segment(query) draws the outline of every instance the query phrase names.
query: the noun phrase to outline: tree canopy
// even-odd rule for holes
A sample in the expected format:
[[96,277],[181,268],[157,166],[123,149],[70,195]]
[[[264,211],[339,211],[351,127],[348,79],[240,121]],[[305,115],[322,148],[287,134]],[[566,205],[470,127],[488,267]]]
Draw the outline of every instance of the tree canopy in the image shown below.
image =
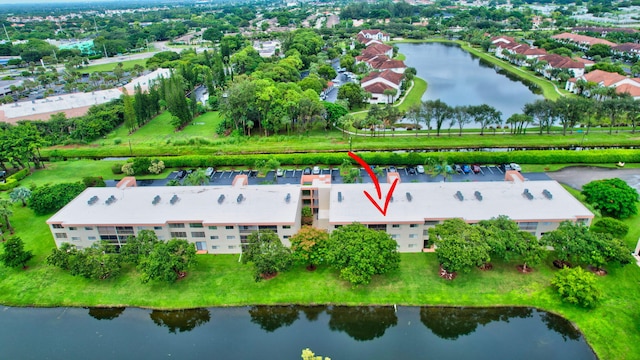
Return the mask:
[[323,230],[309,226],[303,226],[297,233],[290,238],[292,252],[294,261],[299,264],[306,265],[310,269],[323,263],[326,257],[326,246],[329,239],[329,235],[326,230]]
[[358,222],[340,227],[331,233],[328,248],[327,261],[334,267],[340,269],[340,277],[354,285],[367,284],[371,281],[372,276],[386,273],[398,268],[400,260],[396,242],[387,233],[370,229]]
[[243,263],[251,262],[254,266],[254,273],[255,281],[259,281],[263,279],[275,276],[278,272],[285,271],[291,264],[291,250],[283,245],[277,234],[269,230],[261,230],[252,232],[247,238],[248,244],[242,248],[243,253],[242,258]]
[[32,252],[28,250],[24,250],[24,243],[19,237],[11,237],[3,243],[4,251],[0,256],[0,260],[5,266],[10,267],[26,267],[27,262],[34,257]]
[[585,200],[592,205],[604,215],[620,219],[628,218],[633,215],[637,214],[637,204],[639,197],[637,190],[628,185],[626,182],[618,178],[612,178],[614,179],[595,180],[583,186],[582,194],[585,196]]

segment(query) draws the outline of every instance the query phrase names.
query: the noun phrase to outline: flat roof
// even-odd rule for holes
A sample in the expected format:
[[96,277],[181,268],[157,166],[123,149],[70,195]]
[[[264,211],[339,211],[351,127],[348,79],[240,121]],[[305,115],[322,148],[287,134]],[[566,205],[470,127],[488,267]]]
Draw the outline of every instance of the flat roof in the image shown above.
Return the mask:
[[[385,216],[380,213],[364,194],[365,189],[374,199],[378,199],[374,184],[333,184],[331,190],[329,224],[346,224],[354,222],[367,223],[419,223],[429,219],[438,220],[453,218],[461,218],[468,222],[475,222],[503,215],[517,221],[556,221],[578,218],[591,218],[595,216],[557,182],[551,181],[457,182],[422,183],[400,183],[396,186]],[[382,182],[381,187],[382,199],[378,202],[383,208],[385,196],[392,185]],[[549,200],[542,192],[548,190],[553,197]],[[523,194],[526,188],[532,196],[531,200]],[[481,194],[482,200],[478,200],[475,195],[476,190]],[[462,201],[455,195],[459,190],[462,196]],[[341,193],[341,201],[338,200],[338,193]],[[406,193],[410,194],[410,201]]]
[[[67,226],[100,225],[160,225],[169,222],[203,222],[204,226],[213,225],[249,224],[254,225],[294,224],[299,211],[300,185],[256,185],[252,186],[185,186],[161,187],[88,188],[68,204],[47,220],[48,224],[62,224]],[[116,200],[108,205],[104,203],[113,195]],[[97,200],[92,206],[88,203],[96,195]],[[157,204],[152,203],[157,195],[161,198]],[[174,195],[179,199],[171,205],[171,200]],[[237,200],[241,193],[243,199],[239,204]],[[219,197],[224,194],[224,200],[219,203]],[[289,193],[290,201],[285,200]]]

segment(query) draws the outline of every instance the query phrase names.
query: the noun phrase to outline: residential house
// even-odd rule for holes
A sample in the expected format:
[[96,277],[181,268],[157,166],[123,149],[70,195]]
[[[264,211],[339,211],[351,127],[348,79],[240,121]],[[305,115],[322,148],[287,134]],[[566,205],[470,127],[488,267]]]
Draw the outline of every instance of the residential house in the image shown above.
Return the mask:
[[[636,78],[631,78],[615,73],[608,72],[601,70],[593,70],[594,71],[569,79],[565,85],[565,89],[574,93],[579,93],[585,90],[580,88],[578,81],[581,80],[588,83],[596,84],[597,87],[612,87],[616,88],[616,93],[627,93],[636,99],[640,99],[640,79]],[[589,92],[584,95],[590,96]]]
[[549,54],[542,56],[538,57],[538,61],[543,61],[547,64],[542,68],[541,72],[545,77],[550,78],[554,77],[553,72],[554,69],[566,70],[570,73],[575,77],[582,76],[584,73],[585,64],[579,61],[576,61],[568,57],[555,54]]
[[635,63],[635,62],[640,61],[640,44],[634,43],[623,43],[612,47],[612,50],[615,55],[624,59],[627,61]]
[[607,45],[611,47],[617,46],[615,45],[617,44],[603,39],[583,35],[568,33],[563,33],[551,36],[551,38],[561,42],[565,42],[572,43],[577,46],[584,50],[588,50],[592,46],[596,44],[600,44]]
[[[371,94],[371,98],[369,99],[369,103],[374,104],[382,103],[383,104],[395,102],[399,97],[401,92],[400,88],[403,80],[404,75],[391,70],[386,70],[381,72],[376,71],[372,72],[361,80],[361,87],[366,91]],[[392,95],[385,94],[385,90],[394,90],[396,94]]]
[[380,30],[376,29],[371,29],[367,30],[362,30],[357,34],[363,36],[368,39],[372,40],[376,40],[381,42],[390,41],[390,35]]

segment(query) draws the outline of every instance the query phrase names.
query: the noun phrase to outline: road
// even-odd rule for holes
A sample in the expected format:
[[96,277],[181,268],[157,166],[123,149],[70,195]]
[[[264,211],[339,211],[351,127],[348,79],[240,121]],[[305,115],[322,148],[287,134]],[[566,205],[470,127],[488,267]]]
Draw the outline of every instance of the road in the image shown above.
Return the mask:
[[603,168],[587,166],[572,166],[553,172],[548,172],[547,175],[552,179],[576,189],[581,190],[583,185],[595,180],[614,178],[619,178],[623,180],[633,187],[640,191],[640,169],[629,169]]

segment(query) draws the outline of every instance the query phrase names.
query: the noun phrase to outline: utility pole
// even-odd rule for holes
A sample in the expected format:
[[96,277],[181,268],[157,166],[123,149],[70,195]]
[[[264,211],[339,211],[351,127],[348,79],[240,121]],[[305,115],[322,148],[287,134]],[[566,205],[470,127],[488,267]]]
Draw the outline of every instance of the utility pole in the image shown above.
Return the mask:
[[107,53],[105,44],[103,42],[103,48],[105,57],[108,58],[108,54]]

